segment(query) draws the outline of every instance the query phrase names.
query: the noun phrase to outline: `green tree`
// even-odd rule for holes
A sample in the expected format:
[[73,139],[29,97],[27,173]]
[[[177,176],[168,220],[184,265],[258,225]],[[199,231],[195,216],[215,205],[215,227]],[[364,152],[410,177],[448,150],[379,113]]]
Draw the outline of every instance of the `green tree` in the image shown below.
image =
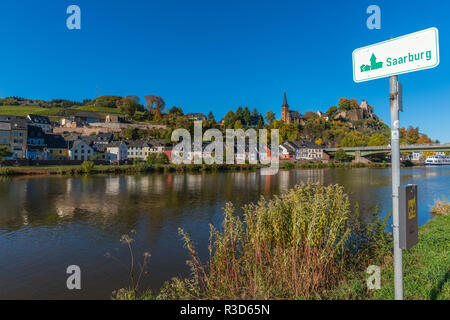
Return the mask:
[[208,114],[207,121],[213,124],[217,123],[216,122],[215,118],[212,111],[211,110]]
[[162,165],[163,164],[169,164],[169,159],[165,153],[161,152],[162,153],[158,153],[157,157],[156,160],[157,158],[157,163]]
[[81,165],[81,167],[84,173],[88,174],[91,173],[94,168],[95,165],[94,162],[90,161],[84,161]]
[[342,138],[341,145],[341,147],[350,147],[367,146],[368,141],[367,137],[362,134],[362,133],[357,131],[353,131],[345,136],[343,140]]
[[252,118],[251,114],[248,107],[246,106],[243,111],[243,118],[242,120],[243,124],[247,126],[251,124]]
[[131,140],[136,140],[146,138],[149,134],[149,132],[145,130],[137,128],[128,128],[123,131],[122,136],[123,138]]
[[337,150],[335,154],[334,159],[338,161],[345,161],[349,159],[349,157],[345,152],[343,149],[338,149],[340,150]]
[[388,145],[389,143],[388,139],[385,135],[381,134],[376,134],[372,136],[371,136],[368,142],[368,146],[381,146]]
[[338,112],[338,108],[335,106],[331,106],[326,113],[326,114],[329,118],[330,120],[334,118],[337,114]]
[[138,96],[134,95],[127,95],[125,98],[135,101],[138,105],[140,101],[140,98]]
[[164,153],[150,153],[147,158],[145,162],[149,165],[158,165],[169,164],[169,160],[166,154]]
[[179,117],[183,116],[184,114],[184,113],[181,107],[179,107],[173,106],[169,111],[168,113],[170,116]]
[[275,119],[275,113],[274,115],[273,111],[269,110],[266,114],[265,119],[267,124],[272,125]]
[[91,102],[96,106],[101,107],[112,108],[116,108],[118,107],[117,104],[122,98],[121,96],[113,95],[104,95],[106,96],[102,96],[98,97]]
[[230,110],[225,116],[224,120],[224,124],[225,128],[232,129],[234,126],[235,121],[236,123],[236,116],[234,112]]
[[261,114],[259,114],[257,123],[257,127],[260,129],[262,129],[264,126],[264,120]]
[[9,151],[8,147],[4,146],[1,146],[0,149],[0,161],[4,161],[5,158],[13,156],[11,155],[13,154]]
[[315,113],[311,111],[309,111],[304,114],[304,119],[309,120],[315,119],[320,117]]
[[121,112],[131,117],[132,116],[136,113],[138,107],[138,103],[134,100],[126,98],[123,98],[117,102],[117,106]]
[[237,120],[241,121],[241,125],[244,121],[243,116],[244,116],[242,107],[240,105],[236,110],[235,114],[236,118],[235,120]]
[[157,157],[156,153],[149,153],[149,155],[148,155],[146,160],[147,164],[151,165],[155,165],[157,161]]

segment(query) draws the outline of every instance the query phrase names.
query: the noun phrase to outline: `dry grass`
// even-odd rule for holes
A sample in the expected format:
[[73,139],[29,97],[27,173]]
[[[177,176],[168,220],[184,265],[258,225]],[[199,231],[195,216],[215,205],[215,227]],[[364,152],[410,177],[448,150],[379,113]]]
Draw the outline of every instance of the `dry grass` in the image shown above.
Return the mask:
[[163,299],[308,299],[323,298],[344,280],[347,273],[355,270],[362,260],[370,252],[375,253],[378,242],[376,237],[384,238],[383,225],[377,225],[377,229],[364,227],[355,220],[355,212],[351,208],[348,198],[341,186],[302,185],[302,184],[269,201],[262,199],[257,203],[245,206],[242,218],[235,214],[235,207],[228,203],[224,211],[223,232],[211,226],[209,251],[211,256],[206,264],[202,263],[189,236],[182,230],[180,230],[192,259],[189,262],[192,272],[192,277],[185,279],[173,279],[165,285],[158,298]]
[[445,198],[441,199],[435,199],[434,203],[431,207],[430,212],[435,215],[441,216],[445,215],[450,214],[450,202]]

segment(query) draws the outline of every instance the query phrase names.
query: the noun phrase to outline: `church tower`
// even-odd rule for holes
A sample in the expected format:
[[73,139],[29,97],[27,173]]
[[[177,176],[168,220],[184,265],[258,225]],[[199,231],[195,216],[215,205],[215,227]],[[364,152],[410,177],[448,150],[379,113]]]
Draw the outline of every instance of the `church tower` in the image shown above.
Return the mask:
[[284,99],[282,107],[282,121],[287,122],[289,122],[289,106],[287,102],[286,92],[284,92]]

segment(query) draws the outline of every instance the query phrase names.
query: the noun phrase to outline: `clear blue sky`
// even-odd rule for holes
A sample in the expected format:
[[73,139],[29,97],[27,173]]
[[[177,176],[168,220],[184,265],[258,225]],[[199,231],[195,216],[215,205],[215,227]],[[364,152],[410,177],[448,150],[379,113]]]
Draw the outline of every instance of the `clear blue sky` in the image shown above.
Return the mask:
[[[263,114],[271,108],[279,118],[283,92],[287,91],[289,105],[303,113],[309,110],[327,110],[329,106],[336,105],[340,97],[366,99],[385,122],[389,123],[388,78],[360,84],[354,83],[352,77],[352,51],[356,48],[430,27],[437,27],[440,31],[441,64],[438,68],[399,76],[404,85],[405,112],[400,115],[402,126],[418,126],[432,138],[450,142],[450,64],[448,60],[450,21],[450,1],[439,0],[417,1],[377,1],[373,0],[337,1],[244,1],[129,0],[125,1],[63,0],[18,0],[0,2],[0,97],[21,96],[36,99],[66,98],[76,100],[95,97],[97,85],[100,95],[111,94],[125,95],[134,93],[142,98],[147,94],[161,95],[169,106],[181,106],[185,112],[214,112],[216,119],[240,105],[258,109]],[[72,4],[80,5],[82,14],[82,30],[72,32],[66,28],[66,8]],[[372,4],[380,5],[382,13],[382,30],[368,30],[366,26],[366,8]]]

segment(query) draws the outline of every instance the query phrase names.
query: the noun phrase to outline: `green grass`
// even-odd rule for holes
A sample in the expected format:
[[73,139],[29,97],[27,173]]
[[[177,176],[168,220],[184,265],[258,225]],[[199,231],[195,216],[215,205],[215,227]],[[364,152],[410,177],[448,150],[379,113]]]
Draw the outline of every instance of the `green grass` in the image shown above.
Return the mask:
[[[25,115],[32,114],[50,116],[54,117],[69,116],[75,115],[78,111],[84,111],[95,112],[105,116],[111,114],[123,115],[118,108],[112,108],[100,107],[91,105],[89,106],[81,106],[66,108],[45,108],[37,106],[0,106],[0,115],[27,116]],[[137,112],[137,114],[142,114],[142,112]]]
[[[419,229],[419,244],[408,251],[404,251],[404,295],[405,299],[423,300],[450,300],[450,215],[437,216]],[[383,281],[381,290],[377,291],[374,298],[379,299],[394,299],[393,273],[392,264],[390,264],[388,268],[383,274]]]
[[62,112],[63,108],[44,108],[37,106],[0,106],[0,115],[24,116],[26,116],[29,114],[43,115],[50,116],[54,116],[58,115]]

